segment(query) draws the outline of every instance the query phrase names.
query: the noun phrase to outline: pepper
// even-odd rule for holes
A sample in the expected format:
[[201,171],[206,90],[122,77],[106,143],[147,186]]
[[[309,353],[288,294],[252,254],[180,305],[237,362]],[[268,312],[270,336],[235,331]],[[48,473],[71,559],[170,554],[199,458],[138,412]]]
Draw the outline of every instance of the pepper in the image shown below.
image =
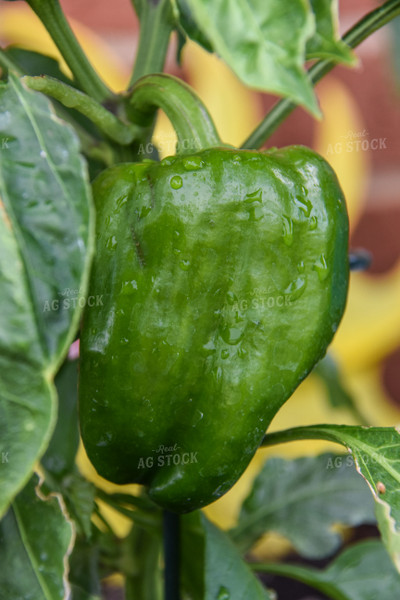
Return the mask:
[[334,172],[323,158],[306,147],[293,146],[262,152],[213,147],[156,161],[120,164],[105,170],[94,183],[93,189],[97,210],[97,248],[88,295],[102,300],[85,310],[81,337],[80,398],[81,435],[89,457],[100,475],[116,483],[139,483],[147,486],[150,497],[163,508],[182,513],[205,506],[228,491],[247,467],[275,414],[325,353],[344,311],[348,284],[348,221],[344,197]]

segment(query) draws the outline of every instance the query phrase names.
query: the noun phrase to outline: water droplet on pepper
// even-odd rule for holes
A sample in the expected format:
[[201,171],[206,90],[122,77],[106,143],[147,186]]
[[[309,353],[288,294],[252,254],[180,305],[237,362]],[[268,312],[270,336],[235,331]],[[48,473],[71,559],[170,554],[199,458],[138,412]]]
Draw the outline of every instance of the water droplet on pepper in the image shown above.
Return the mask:
[[242,339],[244,335],[244,329],[236,327],[227,327],[221,330],[221,335],[222,339],[229,345],[235,345],[239,343]]
[[196,410],[192,418],[191,424],[193,425],[191,426],[195,426],[203,419],[204,415],[199,409],[196,409]]
[[175,189],[176,190],[181,188],[183,184],[182,178],[178,175],[171,177],[170,184],[171,188]]
[[226,296],[228,304],[232,305],[236,303],[234,302],[237,302],[237,296],[231,291],[229,291]]
[[165,166],[169,166],[173,165],[176,161],[176,157],[172,156],[167,156],[169,157],[165,157],[160,163],[160,165]]
[[142,218],[148,215],[151,210],[151,206],[143,206],[140,211],[139,219],[140,218]]
[[329,273],[329,268],[326,261],[324,254],[321,254],[321,255],[318,260],[314,263],[313,268],[317,273],[319,279],[321,283],[325,280]]
[[306,288],[306,284],[307,280],[304,276],[303,277],[299,277],[295,280],[285,289],[284,294],[290,296],[290,300],[292,301],[296,300],[301,297],[304,292]]
[[136,280],[129,280],[131,281],[126,281],[122,282],[121,287],[121,291],[119,292],[123,295],[131,295],[134,291],[138,289],[137,283]]
[[187,271],[189,270],[190,266],[190,261],[188,260],[181,260],[179,265],[182,270]]
[[241,346],[238,350],[238,356],[243,359],[244,358],[247,356],[247,351],[242,347]]
[[112,236],[108,238],[106,242],[106,248],[110,250],[115,248],[117,245],[117,240],[115,236]]
[[296,196],[298,197],[295,197],[295,203],[298,208],[303,212],[306,217],[309,217],[313,206],[311,202],[311,201],[306,198],[300,196]]
[[218,594],[216,598],[216,600],[230,600],[231,596],[229,591],[225,586],[221,586],[219,589]]
[[213,340],[211,340],[206,344],[202,346],[203,350],[207,353],[205,354],[210,355],[212,354],[216,351],[215,344]]
[[251,193],[246,194],[244,201],[246,203],[250,203],[257,202],[262,203],[262,190],[263,189],[259,188],[258,189]]
[[125,195],[120,197],[116,200],[116,206],[120,209],[127,201],[128,197],[129,196]]
[[284,242],[287,246],[291,246],[293,242],[293,221],[289,218],[285,216],[284,215],[282,220],[283,228],[283,238]]
[[199,170],[204,167],[204,161],[198,156],[187,156],[189,157],[185,157],[182,161],[183,166],[186,171],[194,171]]

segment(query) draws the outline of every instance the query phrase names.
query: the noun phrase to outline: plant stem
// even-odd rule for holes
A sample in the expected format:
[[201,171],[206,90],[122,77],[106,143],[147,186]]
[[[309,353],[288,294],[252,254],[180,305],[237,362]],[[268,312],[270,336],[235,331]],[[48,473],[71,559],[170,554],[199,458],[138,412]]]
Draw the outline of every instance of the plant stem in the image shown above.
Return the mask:
[[341,443],[329,430],[329,425],[312,425],[310,426],[304,426],[291,428],[275,432],[267,433],[264,437],[261,447],[264,447],[289,442],[312,439],[325,440],[341,444]]
[[97,488],[97,494],[98,498],[113,508],[121,514],[142,526],[144,528],[149,527],[154,529],[158,528],[160,524],[160,520],[157,515],[149,514],[140,509],[129,509],[122,506],[119,502],[114,500],[113,496],[105,492],[99,488]]
[[180,600],[179,581],[180,583],[180,516],[165,510],[163,514],[163,529],[164,551],[164,574],[165,572],[164,587],[165,593],[164,600]]
[[179,79],[170,75],[161,74],[143,76],[132,88],[131,95],[127,97],[126,114],[130,121],[145,128],[147,126],[151,131],[156,110],[160,107],[166,114],[176,131],[178,139],[178,152],[195,152],[203,149],[222,145],[214,124],[206,108],[199,98],[189,86]]
[[80,88],[90,96],[101,102],[112,97],[112,93],[98,75],[89,62],[67,21],[58,0],[27,0],[27,2],[43,23],[64,58]]
[[131,78],[129,88],[142,76],[163,71],[166,56],[171,32],[174,24],[171,4],[170,0],[145,0],[141,2],[133,2],[140,21],[140,29],[138,50],[136,56],[134,68]]
[[[370,12],[359,21],[343,36],[343,40],[350,48],[354,49],[363,41],[373,33],[382,27],[400,14],[400,0],[387,0],[384,4]],[[244,142],[241,147],[247,149],[260,148],[278,127],[293,111],[298,105],[287,99],[284,99],[277,102],[263,120]],[[311,67],[308,72],[313,86],[335,67],[337,63],[331,60],[320,60]]]
[[117,503],[126,505],[130,505],[141,510],[158,514],[161,513],[161,509],[150,500],[146,497],[142,496],[137,496],[129,494],[123,493],[108,493],[104,492],[101,488],[97,488],[98,493],[100,496],[105,495],[113,501]]
[[123,122],[94,99],[73,87],[61,82],[54,78],[44,75],[42,76],[27,76],[22,79],[30,88],[44,93],[54,98],[63,104],[66,108],[73,108],[88,118],[104,133],[112,140],[122,145],[127,145],[140,135],[141,131],[139,127],[132,124]]

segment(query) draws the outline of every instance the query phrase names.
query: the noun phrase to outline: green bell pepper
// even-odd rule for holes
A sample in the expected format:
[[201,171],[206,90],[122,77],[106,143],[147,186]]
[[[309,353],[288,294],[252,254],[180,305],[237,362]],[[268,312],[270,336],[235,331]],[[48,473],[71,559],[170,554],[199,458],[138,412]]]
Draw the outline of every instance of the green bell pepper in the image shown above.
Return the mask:
[[161,160],[117,165],[101,173],[93,187],[97,210],[97,248],[88,296],[99,300],[85,310],[81,340],[80,391],[80,417],[82,438],[88,454],[99,474],[116,483],[140,483],[147,486],[150,497],[162,507],[178,512],[192,511],[217,499],[230,489],[249,464],[275,414],[323,355],[336,330],[344,310],[348,284],[348,221],[344,197],[334,172],[323,158],[305,147],[295,146],[261,152],[215,147]]

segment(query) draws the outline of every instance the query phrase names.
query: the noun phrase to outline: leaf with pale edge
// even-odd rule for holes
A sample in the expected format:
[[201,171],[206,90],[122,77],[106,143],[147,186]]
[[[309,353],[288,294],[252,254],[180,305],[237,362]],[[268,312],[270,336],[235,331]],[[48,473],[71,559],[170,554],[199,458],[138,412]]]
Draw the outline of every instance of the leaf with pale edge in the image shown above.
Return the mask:
[[315,588],[333,600],[385,600],[394,600],[398,598],[400,586],[400,577],[389,558],[385,548],[381,542],[376,540],[362,542],[347,549],[338,556],[326,569],[322,570],[287,564],[276,564],[254,565],[255,570],[290,577]]
[[72,548],[73,538],[73,529],[71,523],[66,520],[58,497],[43,499],[38,496],[36,489],[38,478],[35,474],[24,489],[17,495],[8,511],[0,523],[0,597],[10,599],[39,600],[61,600],[67,596],[68,586],[66,579],[66,560]]
[[315,20],[311,8],[302,0],[238,0],[234,2],[227,0],[185,0],[185,5],[190,12],[192,21],[209,42],[212,48],[227,64],[244,83],[250,87],[284,96],[305,107],[314,114],[320,114],[312,87],[304,69],[305,50],[307,41],[315,32]]
[[179,30],[204,47],[207,51],[214,51],[222,57],[235,73],[246,85],[263,91],[275,93],[302,105],[315,114],[319,113],[311,87],[304,69],[304,60],[312,58],[323,58],[352,65],[356,64],[356,58],[349,47],[338,36],[338,11],[337,0],[311,0],[309,5],[301,0],[242,0],[235,2],[224,0],[173,0]]
[[336,524],[355,526],[364,523],[375,523],[374,504],[366,484],[358,475],[349,457],[342,455],[325,454],[315,457],[306,457],[289,460],[278,458],[269,458],[254,482],[251,492],[243,504],[237,525],[230,534],[242,552],[248,551],[257,540],[267,531],[277,532],[289,539],[298,552],[302,555],[311,558],[320,558],[332,554],[341,544],[341,536],[333,529]]
[[0,515],[4,513],[11,500],[28,480],[35,463],[45,450],[51,436],[56,414],[56,395],[52,380],[72,340],[77,327],[92,253],[93,223],[90,192],[85,165],[79,151],[79,144],[74,132],[54,115],[49,102],[43,95],[27,90],[11,73],[8,83],[0,82],[0,381]]
[[363,427],[340,425],[313,425],[313,426],[294,428],[283,431],[275,432],[265,435],[263,446],[302,439],[325,439],[346,446],[353,456],[357,470],[368,483],[376,503],[375,510],[383,541],[396,567],[400,572],[400,432],[397,428],[381,427]]

